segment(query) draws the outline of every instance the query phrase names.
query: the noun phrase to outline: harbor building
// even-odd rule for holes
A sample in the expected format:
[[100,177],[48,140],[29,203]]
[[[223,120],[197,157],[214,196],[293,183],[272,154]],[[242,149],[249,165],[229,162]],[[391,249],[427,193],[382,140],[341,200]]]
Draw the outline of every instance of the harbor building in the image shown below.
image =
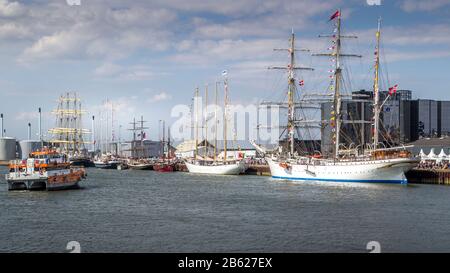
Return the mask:
[[125,143],[121,143],[120,150],[120,155],[124,157],[131,158],[158,158],[163,156],[164,152],[164,143],[160,141],[144,140],[136,140],[129,142]]
[[189,158],[193,158],[195,155],[196,150],[197,150],[198,155],[202,156],[206,154],[209,158],[214,156],[214,145],[213,145],[209,142],[205,140],[199,141],[196,149],[196,142],[195,140],[186,140],[176,146],[175,156],[182,159]]
[[[384,105],[380,117],[381,121],[380,136],[380,141],[394,145],[411,143],[423,138],[439,138],[443,136],[450,136],[450,101],[440,101],[428,99],[412,99],[412,90],[398,90]],[[342,126],[343,144],[354,143],[358,144],[371,142],[373,133],[372,124],[373,112],[373,104],[371,101],[373,97],[373,91],[360,90],[352,93],[351,99],[343,100],[342,104],[343,122]],[[321,130],[321,141],[322,145],[321,150],[323,154],[329,154],[332,150],[333,144],[329,136],[331,128],[327,122],[331,117],[331,110],[332,104],[328,102],[321,105],[321,116],[324,123]],[[380,101],[384,101],[388,94],[387,90],[380,93]]]

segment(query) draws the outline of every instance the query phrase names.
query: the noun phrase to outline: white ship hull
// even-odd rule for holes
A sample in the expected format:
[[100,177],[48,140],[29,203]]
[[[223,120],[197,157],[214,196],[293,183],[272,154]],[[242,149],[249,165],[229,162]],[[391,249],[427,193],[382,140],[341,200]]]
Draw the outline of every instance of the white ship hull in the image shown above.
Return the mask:
[[377,183],[407,184],[405,173],[417,165],[418,160],[414,159],[402,158],[379,160],[352,161],[342,162],[322,161],[320,165],[308,164],[292,164],[284,165],[277,161],[267,158],[272,177],[277,179],[307,181],[332,182],[346,182]]
[[241,173],[245,172],[245,165],[243,161],[238,161],[240,162],[230,164],[208,165],[200,165],[194,164],[187,162],[185,163],[187,168],[190,173],[204,174],[221,175],[238,175]]

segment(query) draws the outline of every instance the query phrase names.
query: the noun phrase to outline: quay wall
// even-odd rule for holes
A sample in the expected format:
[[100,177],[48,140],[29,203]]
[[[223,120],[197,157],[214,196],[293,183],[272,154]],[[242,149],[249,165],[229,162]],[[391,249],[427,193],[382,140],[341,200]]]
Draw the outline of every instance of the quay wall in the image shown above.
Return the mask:
[[406,174],[407,180],[408,178],[408,183],[415,184],[431,184],[446,185],[450,185],[450,170],[444,169],[446,170],[438,169],[413,169]]

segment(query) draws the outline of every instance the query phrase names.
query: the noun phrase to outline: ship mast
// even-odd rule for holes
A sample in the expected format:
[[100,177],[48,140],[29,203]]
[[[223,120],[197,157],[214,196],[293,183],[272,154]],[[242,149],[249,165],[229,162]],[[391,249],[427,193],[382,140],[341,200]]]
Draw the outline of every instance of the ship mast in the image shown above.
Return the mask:
[[170,138],[171,140],[170,132],[170,128],[168,125],[168,131],[167,146],[167,162],[171,161],[170,160]]
[[108,112],[109,99],[107,99],[105,104],[106,120],[106,153],[110,153],[110,138],[109,121],[109,110]]
[[217,117],[218,99],[218,82],[216,82],[215,85],[215,109],[214,116],[215,120],[214,133],[214,161],[216,161],[217,155],[217,136],[218,122]]
[[[148,121],[144,121],[143,116],[141,116],[141,118],[139,122],[136,121],[136,118],[133,118],[133,122],[131,122],[132,128],[127,130],[134,132],[133,133],[133,139],[131,142],[131,157],[134,158],[144,158],[146,155],[144,151],[144,130],[149,129],[148,127],[144,127],[144,124]],[[136,137],[136,132],[140,132],[139,137],[141,137],[139,141]],[[139,148],[137,147],[137,143],[139,142],[140,143]],[[136,124],[137,125],[140,124],[137,128]]]
[[288,68],[288,82],[289,86],[288,97],[288,133],[290,145],[290,155],[292,156],[294,153],[294,144],[295,116],[294,97],[295,87],[294,70],[293,68],[295,65],[295,36],[294,32],[292,30],[290,53],[290,65]]
[[162,132],[163,136],[162,138],[163,140],[163,161],[165,161],[166,155],[165,149],[166,149],[165,131],[165,120],[162,120],[163,134]]
[[341,53],[341,42],[342,38],[358,38],[355,36],[347,36],[341,35],[341,19],[342,13],[340,9],[330,18],[330,22],[336,16],[337,19],[335,32],[337,33],[333,35],[319,35],[319,37],[329,37],[333,38],[334,47],[330,48],[334,51],[330,54],[329,53],[313,54],[315,56],[329,56],[333,58],[334,64],[334,70],[332,87],[334,91],[333,98],[333,102],[331,116],[331,120],[335,122],[335,130],[332,134],[332,138],[334,143],[334,157],[337,158],[339,157],[339,150],[341,129],[342,119],[342,114],[341,109],[342,105],[341,84],[342,80],[342,76],[341,57],[362,57],[361,55],[349,54],[345,54]]
[[375,65],[374,90],[374,119],[373,124],[374,128],[373,135],[373,141],[374,149],[376,149],[378,145],[379,141],[379,125],[380,113],[381,109],[379,101],[379,81],[380,59],[379,57],[380,53],[380,39],[381,31],[380,33],[381,22],[381,18],[379,18],[378,21],[378,28],[376,34],[376,50],[375,52],[376,56],[375,61]]
[[342,104],[340,92],[340,86],[341,72],[340,61],[341,39],[341,14],[340,16],[341,11],[339,9],[339,14],[337,20],[337,33],[336,37],[335,66],[335,76],[334,91],[335,89],[334,98],[334,105],[336,125],[335,148],[335,158],[337,158],[339,154],[340,135],[341,121],[341,106]]
[[208,105],[208,85],[206,85],[205,94],[205,114],[204,118],[205,124],[205,144],[204,157],[206,158],[208,155],[208,124],[207,126],[208,120],[208,109],[207,111]]
[[194,159],[197,159],[198,155],[198,118],[198,102],[199,88],[196,88],[195,96],[194,100],[195,106],[194,105],[195,111],[195,150]]
[[223,159],[225,163],[227,159],[227,113],[228,95],[228,79],[229,78],[225,77],[224,84],[224,119],[223,123],[224,137],[224,157]]
[[295,49],[295,34],[293,28],[292,30],[290,41],[290,47],[286,49],[274,49],[274,51],[288,51],[290,58],[290,62],[287,67],[279,67],[273,66],[268,69],[277,69],[286,70],[288,75],[288,106],[287,104],[288,112],[288,120],[287,125],[289,145],[290,157],[294,155],[295,147],[295,141],[294,136],[296,128],[296,124],[295,101],[296,89],[295,80],[296,76],[295,71],[298,70],[313,70],[312,68],[302,67],[296,67],[295,60],[295,51],[305,51],[309,52],[309,50],[303,49]]
[[84,142],[83,138],[83,134],[91,133],[87,130],[82,128],[82,115],[86,113],[81,107],[81,103],[76,93],[66,93],[66,96],[60,96],[57,109],[52,112],[56,117],[56,128],[49,129],[49,133],[53,135],[53,139],[50,141],[53,145],[58,146],[61,151],[71,157],[75,155],[80,155],[80,152],[84,151],[84,144],[89,142]]

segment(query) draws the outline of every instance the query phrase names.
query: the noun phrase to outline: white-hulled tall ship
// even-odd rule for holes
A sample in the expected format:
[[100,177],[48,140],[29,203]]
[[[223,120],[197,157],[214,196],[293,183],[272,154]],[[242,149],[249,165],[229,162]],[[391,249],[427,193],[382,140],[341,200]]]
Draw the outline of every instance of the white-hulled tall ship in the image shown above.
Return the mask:
[[[195,105],[196,112],[195,119],[195,124],[196,130],[195,135],[196,141],[194,158],[189,160],[185,160],[186,167],[190,173],[218,175],[238,175],[245,172],[246,168],[244,160],[232,159],[231,161],[227,156],[227,115],[228,93],[228,79],[225,77],[224,84],[224,104],[223,121],[224,143],[223,159],[219,159],[217,156],[217,128],[218,124],[217,117],[217,104],[218,83],[216,83],[215,97],[216,97],[215,126],[215,141],[213,158],[209,157],[207,150],[203,156],[199,155],[198,150],[198,124],[199,120],[198,115],[198,105]],[[208,105],[208,89],[206,89],[205,104]],[[197,104],[199,91],[197,87],[195,99],[195,103]],[[208,128],[205,127],[206,136],[205,143],[207,143],[207,134]],[[224,77],[228,73],[224,70]],[[207,118],[205,115],[205,121]],[[207,124],[206,120],[205,124]]]
[[[405,173],[419,163],[419,159],[412,157],[405,147],[387,147],[379,141],[380,112],[384,104],[396,91],[396,86],[390,90],[384,102],[380,103],[379,71],[380,67],[379,53],[380,43],[380,20],[376,34],[377,43],[375,55],[374,99],[373,104],[373,143],[351,144],[346,147],[341,141],[341,127],[344,122],[341,106],[344,95],[340,93],[343,82],[341,62],[341,57],[357,57],[359,55],[341,54],[341,38],[357,38],[353,36],[341,36],[341,14],[340,9],[329,19],[337,24],[333,34],[326,36],[332,39],[333,46],[329,49],[333,51],[328,54],[313,54],[317,56],[330,56],[334,64],[334,68],[329,89],[333,92],[327,96],[332,97],[331,116],[330,120],[320,120],[318,126],[322,127],[325,123],[332,127],[331,136],[333,147],[333,153],[329,156],[313,151],[306,152],[299,154],[294,147],[295,143],[294,135],[298,127],[308,130],[314,121],[310,121],[303,118],[298,118],[296,111],[306,101],[296,102],[297,91],[295,71],[300,68],[295,66],[295,37],[293,32],[290,42],[289,52],[291,61],[289,65],[285,68],[288,73],[288,82],[289,82],[287,107],[288,111],[288,118],[286,132],[289,148],[288,152],[279,147],[278,153],[266,154],[266,158],[273,178],[288,180],[335,182],[391,183],[407,184]],[[264,149],[253,143],[258,150],[264,151]],[[307,104],[314,103],[308,100]]]

